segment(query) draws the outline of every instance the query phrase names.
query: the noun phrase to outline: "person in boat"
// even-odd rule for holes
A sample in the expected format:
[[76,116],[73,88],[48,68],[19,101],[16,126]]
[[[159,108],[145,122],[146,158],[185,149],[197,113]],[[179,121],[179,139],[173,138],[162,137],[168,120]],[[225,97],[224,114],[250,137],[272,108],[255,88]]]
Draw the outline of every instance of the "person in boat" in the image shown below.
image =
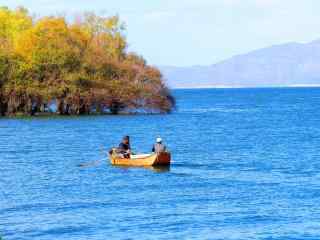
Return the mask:
[[166,152],[166,147],[163,143],[161,138],[159,137],[156,139],[156,143],[153,145],[152,152],[157,153]]
[[125,158],[130,158],[131,150],[130,144],[130,140],[129,136],[125,136],[122,141],[119,145],[117,151],[120,154]]

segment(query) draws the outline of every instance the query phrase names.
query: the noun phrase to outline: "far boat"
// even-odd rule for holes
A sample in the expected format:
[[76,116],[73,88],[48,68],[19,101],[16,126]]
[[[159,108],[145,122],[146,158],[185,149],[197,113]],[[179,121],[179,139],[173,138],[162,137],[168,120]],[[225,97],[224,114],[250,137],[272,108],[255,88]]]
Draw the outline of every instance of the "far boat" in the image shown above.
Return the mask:
[[168,152],[157,153],[147,154],[143,154],[131,155],[130,158],[125,158],[119,157],[119,156],[113,149],[109,155],[110,161],[112,165],[125,166],[134,166],[138,167],[155,166],[166,166],[170,165],[171,159],[171,154]]

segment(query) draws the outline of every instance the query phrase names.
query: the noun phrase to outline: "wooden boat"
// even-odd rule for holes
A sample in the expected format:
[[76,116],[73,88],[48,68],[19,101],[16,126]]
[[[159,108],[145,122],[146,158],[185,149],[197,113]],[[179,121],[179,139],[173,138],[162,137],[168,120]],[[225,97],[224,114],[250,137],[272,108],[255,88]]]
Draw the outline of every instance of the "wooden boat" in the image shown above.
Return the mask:
[[171,157],[170,153],[169,152],[165,152],[156,154],[157,153],[149,154],[145,154],[131,155],[130,158],[126,158],[118,157],[120,156],[114,152],[116,151],[112,151],[109,155],[110,161],[112,165],[127,166],[135,166],[140,167],[153,166],[170,165]]
[[114,167],[123,169],[136,168],[144,168],[144,169],[152,171],[158,173],[162,173],[169,172],[170,170],[170,165],[164,165],[148,166],[132,166],[126,165],[128,166],[124,165],[111,165]]

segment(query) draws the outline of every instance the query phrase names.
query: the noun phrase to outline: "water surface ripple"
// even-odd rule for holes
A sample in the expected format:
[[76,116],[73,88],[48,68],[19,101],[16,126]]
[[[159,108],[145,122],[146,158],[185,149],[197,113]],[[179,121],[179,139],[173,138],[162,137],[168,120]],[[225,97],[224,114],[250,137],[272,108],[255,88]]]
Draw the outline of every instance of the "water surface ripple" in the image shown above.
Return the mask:
[[[101,116],[76,118],[0,119],[0,234],[5,240],[28,239],[50,240],[55,239],[77,240],[82,239],[102,240],[107,239],[268,239],[320,239],[320,120],[320,88],[288,89],[246,89],[176,90],[178,110],[170,115],[132,116]],[[126,134],[132,136],[132,144],[136,152],[148,152],[155,137],[160,135],[167,143],[173,155],[173,165],[164,171],[136,168],[120,168],[110,166],[106,159],[106,149],[117,144],[120,138]],[[85,167],[78,166],[89,162],[94,162]]]

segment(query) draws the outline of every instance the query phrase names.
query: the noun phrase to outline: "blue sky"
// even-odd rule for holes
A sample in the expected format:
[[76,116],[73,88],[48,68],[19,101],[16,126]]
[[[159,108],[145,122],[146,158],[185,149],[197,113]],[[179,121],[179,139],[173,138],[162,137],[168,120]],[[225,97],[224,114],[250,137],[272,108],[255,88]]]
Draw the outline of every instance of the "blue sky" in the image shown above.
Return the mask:
[[287,42],[308,42],[320,38],[320,0],[314,0],[134,0],[0,0],[0,4],[13,8],[17,6],[26,6],[33,14],[42,15],[64,13],[71,17],[82,11],[94,11],[101,14],[118,14],[126,22],[129,45],[129,50],[138,52],[144,56],[150,64],[183,66],[198,65],[209,65],[237,54],[245,53],[251,50]]

